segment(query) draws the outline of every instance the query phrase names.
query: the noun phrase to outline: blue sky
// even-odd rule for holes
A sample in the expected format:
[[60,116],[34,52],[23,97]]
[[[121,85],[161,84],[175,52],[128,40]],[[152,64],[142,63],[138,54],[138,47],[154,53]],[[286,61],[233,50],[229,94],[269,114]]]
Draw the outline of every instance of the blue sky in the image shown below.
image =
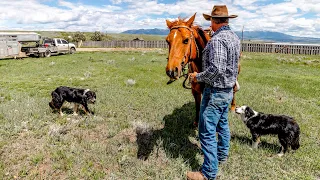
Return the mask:
[[29,31],[46,30],[73,31],[95,31],[119,33],[129,29],[146,29],[155,28],[166,29],[165,19],[174,20],[179,17],[188,18],[197,13],[195,23],[205,28],[209,27],[209,22],[204,20],[202,13],[210,13],[213,5],[227,4],[229,10],[229,14],[237,14],[238,18],[230,20],[231,28],[237,31],[241,31],[243,26],[245,31],[252,31],[256,30],[265,31],[273,31],[285,33],[290,35],[320,38],[320,0],[221,0],[217,1],[207,0],[104,0],[0,0],[0,30],[25,30]]

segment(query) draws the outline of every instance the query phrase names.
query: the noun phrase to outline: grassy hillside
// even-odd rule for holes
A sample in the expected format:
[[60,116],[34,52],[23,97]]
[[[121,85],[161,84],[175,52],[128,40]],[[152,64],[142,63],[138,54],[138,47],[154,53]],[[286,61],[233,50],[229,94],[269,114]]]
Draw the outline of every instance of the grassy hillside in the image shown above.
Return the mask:
[[[126,41],[136,39],[134,38],[139,38],[147,41],[150,40],[165,40],[165,38],[166,36],[161,35],[157,35],[135,34],[129,34],[111,33],[104,33],[105,36],[104,36],[103,40],[122,40]],[[67,39],[68,35],[72,37],[75,32],[71,32],[53,31],[33,31],[38,33],[43,37],[47,37],[52,38],[56,37],[57,38],[63,38]],[[86,37],[86,40],[90,40],[91,36],[95,33],[93,32],[83,32]],[[4,32],[2,31],[0,30],[0,32]],[[13,32],[17,32],[19,31],[15,31]],[[4,31],[7,32],[9,31]],[[26,31],[21,31],[24,32]]]
[[[156,50],[149,52],[126,51],[110,52],[85,52],[68,55],[55,56],[48,58],[26,58],[22,60],[0,60],[0,179],[148,179],[185,179],[185,172],[189,170],[199,170],[203,160],[197,137],[197,131],[189,128],[189,124],[193,121],[195,111],[193,98],[190,91],[182,88],[182,79],[166,86],[167,78],[165,72],[167,50]],[[276,154],[280,147],[277,138],[273,136],[263,136],[261,144],[257,150],[250,150],[251,144],[250,133],[238,116],[230,112],[229,117],[232,136],[229,162],[220,166],[219,180],[242,179],[308,179],[312,180],[320,178],[320,78],[319,56],[308,56],[272,54],[245,53],[241,60],[242,68],[239,80],[242,88],[236,95],[238,105],[251,105],[256,111],[294,116],[301,128],[301,148],[280,158]],[[72,115],[73,105],[66,103],[63,110],[66,115],[62,117],[52,113],[48,105],[51,91],[62,85],[84,88],[89,88],[97,92],[97,103],[88,107],[95,112],[92,116],[81,115],[77,116]]]

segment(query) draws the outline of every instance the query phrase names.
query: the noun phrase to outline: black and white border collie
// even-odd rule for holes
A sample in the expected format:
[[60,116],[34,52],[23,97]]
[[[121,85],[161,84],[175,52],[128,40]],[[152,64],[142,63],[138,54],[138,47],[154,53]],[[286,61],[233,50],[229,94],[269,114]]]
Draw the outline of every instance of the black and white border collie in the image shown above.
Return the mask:
[[63,86],[61,86],[57,88],[51,93],[52,99],[51,103],[49,101],[49,106],[54,110],[58,110],[60,115],[63,116],[63,114],[61,108],[63,104],[65,101],[74,103],[74,115],[78,115],[77,113],[79,105],[80,104],[83,106],[86,114],[92,113],[88,108],[88,103],[90,103],[94,104],[96,100],[96,96],[95,92],[91,91],[88,89],[81,89]]
[[290,146],[292,150],[296,150],[300,147],[299,140],[300,130],[299,126],[295,120],[291,117],[284,115],[280,115],[266,114],[259,112],[254,111],[254,110],[247,106],[242,106],[236,108],[235,112],[241,115],[241,118],[246,125],[250,130],[252,137],[253,145],[252,143],[252,148],[257,148],[260,141],[260,135],[273,134],[278,135],[279,140],[282,147],[281,148],[278,154],[279,157],[285,154]]

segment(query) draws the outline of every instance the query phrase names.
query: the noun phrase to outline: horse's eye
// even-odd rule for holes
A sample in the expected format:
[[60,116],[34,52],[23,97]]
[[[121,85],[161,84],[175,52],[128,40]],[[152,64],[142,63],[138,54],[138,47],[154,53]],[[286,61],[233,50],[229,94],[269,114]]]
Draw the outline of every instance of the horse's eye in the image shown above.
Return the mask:
[[188,44],[189,39],[187,38],[183,40],[184,45],[185,44]]

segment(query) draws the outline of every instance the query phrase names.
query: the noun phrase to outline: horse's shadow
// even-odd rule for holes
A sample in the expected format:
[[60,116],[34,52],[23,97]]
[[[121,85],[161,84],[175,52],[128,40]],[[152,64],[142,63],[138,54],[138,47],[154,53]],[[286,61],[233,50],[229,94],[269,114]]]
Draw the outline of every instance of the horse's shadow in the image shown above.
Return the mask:
[[[190,127],[195,117],[195,104],[190,102],[181,107],[174,110],[171,114],[167,115],[163,118],[164,123],[164,127],[160,129],[155,130],[136,129],[137,140],[138,148],[137,157],[142,160],[147,160],[152,152],[158,157],[158,152],[161,147],[163,147],[167,157],[176,158],[182,157],[191,167],[194,170],[198,170],[202,166],[196,157],[196,155],[202,153],[200,147],[198,147],[197,142],[199,141],[195,130]],[[234,134],[231,137],[231,141],[237,141],[242,144],[247,144],[245,145],[251,146],[252,142],[251,137]],[[263,141],[259,144],[259,148],[268,149],[272,151],[277,152],[280,146]],[[189,137],[194,138],[196,142],[192,142]]]
[[195,104],[190,102],[181,107],[174,110],[171,114],[167,115],[163,118],[164,123],[164,127],[158,130],[152,130],[148,131],[138,130],[136,131],[137,135],[138,152],[137,155],[138,158],[144,160],[148,159],[152,151],[157,157],[160,146],[163,147],[167,157],[175,158],[182,157],[186,163],[187,161],[192,169],[199,169],[200,165],[195,155],[202,152],[195,143],[192,143],[188,137],[197,138],[195,130],[190,127],[194,119],[195,109]]

